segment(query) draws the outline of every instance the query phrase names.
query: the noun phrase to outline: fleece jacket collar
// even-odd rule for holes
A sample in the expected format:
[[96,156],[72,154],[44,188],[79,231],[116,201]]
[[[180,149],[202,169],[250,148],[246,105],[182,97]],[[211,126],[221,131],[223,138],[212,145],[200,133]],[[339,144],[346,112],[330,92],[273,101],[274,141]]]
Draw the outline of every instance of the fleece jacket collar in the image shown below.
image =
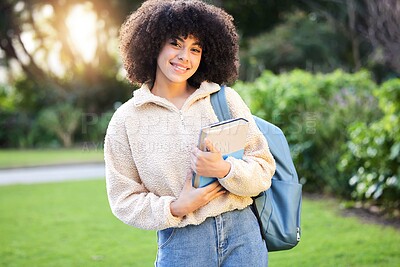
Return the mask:
[[[144,84],[133,93],[134,99],[134,105],[137,107],[144,105],[144,104],[153,103],[157,105],[165,107],[172,110],[177,110],[177,107],[171,103],[171,102],[164,98],[154,95],[146,84]],[[204,98],[215,92],[220,91],[220,86],[215,83],[203,82],[200,86],[185,102],[182,108],[182,110],[191,106],[195,102],[200,99]]]

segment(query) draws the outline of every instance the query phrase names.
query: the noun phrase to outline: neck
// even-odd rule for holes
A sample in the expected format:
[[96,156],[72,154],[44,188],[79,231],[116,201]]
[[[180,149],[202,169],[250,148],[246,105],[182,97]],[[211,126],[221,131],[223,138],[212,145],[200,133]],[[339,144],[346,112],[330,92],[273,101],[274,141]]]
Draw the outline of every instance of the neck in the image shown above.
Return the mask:
[[162,84],[155,82],[153,88],[152,86],[151,92],[155,95],[162,97],[166,99],[176,106],[180,110],[183,106],[188,97],[195,91],[195,88],[191,87],[187,82],[181,83],[183,84],[169,83],[162,83]]
[[187,82],[179,83],[180,84],[174,83],[162,83],[155,81],[155,82],[151,90],[153,94],[167,99],[171,99],[179,97],[184,97],[191,93],[192,89],[191,88]]

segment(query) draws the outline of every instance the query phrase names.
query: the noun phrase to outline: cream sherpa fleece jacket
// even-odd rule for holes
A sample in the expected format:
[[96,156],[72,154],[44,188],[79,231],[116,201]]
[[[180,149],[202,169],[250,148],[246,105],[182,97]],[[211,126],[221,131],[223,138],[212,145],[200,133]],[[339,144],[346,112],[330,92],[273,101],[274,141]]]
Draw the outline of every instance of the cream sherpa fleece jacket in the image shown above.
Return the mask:
[[219,180],[220,184],[229,192],[213,200],[194,212],[182,217],[174,217],[170,211],[170,203],[177,199],[183,187],[190,165],[190,150],[197,145],[201,127],[218,121],[210,102],[210,94],[219,90],[219,84],[204,82],[186,101],[180,110],[166,99],[153,95],[145,84],[134,92],[134,97],[121,106],[115,113],[110,121],[105,139],[105,154],[107,191],[110,205],[115,216],[128,225],[144,229],[160,230],[171,227],[183,227],[190,224],[201,224],[207,217],[216,216],[225,212],[237,209],[243,209],[252,203],[252,198],[270,187],[271,179],[275,170],[275,162],[269,150],[267,142],[257,127],[248,108],[239,95],[232,88],[226,88],[226,97],[233,117],[245,117],[250,123],[243,159],[227,158],[231,165],[231,170],[225,178]]

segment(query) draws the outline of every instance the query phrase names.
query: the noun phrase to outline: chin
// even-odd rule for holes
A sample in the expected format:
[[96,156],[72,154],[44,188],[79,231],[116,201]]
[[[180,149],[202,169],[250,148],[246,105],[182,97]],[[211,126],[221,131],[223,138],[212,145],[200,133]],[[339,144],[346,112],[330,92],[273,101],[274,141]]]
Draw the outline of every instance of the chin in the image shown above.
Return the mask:
[[170,81],[175,82],[173,83],[177,83],[188,82],[186,81],[192,77],[192,75],[184,77],[173,77],[173,78],[171,77]]

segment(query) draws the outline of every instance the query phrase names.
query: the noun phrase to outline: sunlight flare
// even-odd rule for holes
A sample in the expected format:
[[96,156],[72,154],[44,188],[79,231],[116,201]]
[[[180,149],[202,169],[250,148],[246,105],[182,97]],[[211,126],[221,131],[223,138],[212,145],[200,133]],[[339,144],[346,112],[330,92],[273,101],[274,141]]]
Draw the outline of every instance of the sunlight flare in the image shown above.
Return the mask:
[[90,4],[79,4],[72,8],[66,20],[66,24],[69,32],[69,34],[74,50],[79,53],[83,60],[87,63],[93,60],[96,51],[97,45],[96,29],[97,25],[97,15],[92,9]]

